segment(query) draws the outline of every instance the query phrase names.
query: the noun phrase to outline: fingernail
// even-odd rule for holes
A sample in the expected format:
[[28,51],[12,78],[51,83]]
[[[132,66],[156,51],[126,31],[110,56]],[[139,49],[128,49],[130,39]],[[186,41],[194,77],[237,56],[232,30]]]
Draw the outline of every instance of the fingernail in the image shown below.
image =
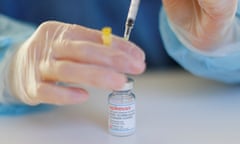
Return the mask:
[[134,71],[133,69],[134,73],[138,74],[143,72],[145,70],[145,66],[146,66],[145,62],[139,62],[141,61],[136,62],[135,60],[134,67]]
[[133,57],[137,59],[137,60],[141,60],[144,61],[145,60],[145,56],[144,52],[136,49],[133,49],[135,50],[131,50],[133,51],[131,52]]

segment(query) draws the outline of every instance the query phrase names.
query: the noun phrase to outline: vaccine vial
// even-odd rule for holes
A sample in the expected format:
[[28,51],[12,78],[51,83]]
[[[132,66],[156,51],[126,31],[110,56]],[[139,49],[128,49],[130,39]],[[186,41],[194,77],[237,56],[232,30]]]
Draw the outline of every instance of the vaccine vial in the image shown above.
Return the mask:
[[109,133],[115,136],[128,136],[134,134],[136,125],[136,119],[135,100],[135,96],[133,92],[132,91],[134,82],[132,78],[128,78],[128,80],[125,84],[123,88],[119,90],[113,90],[113,92],[109,95],[108,100],[108,106],[109,112],[108,121],[108,125]]

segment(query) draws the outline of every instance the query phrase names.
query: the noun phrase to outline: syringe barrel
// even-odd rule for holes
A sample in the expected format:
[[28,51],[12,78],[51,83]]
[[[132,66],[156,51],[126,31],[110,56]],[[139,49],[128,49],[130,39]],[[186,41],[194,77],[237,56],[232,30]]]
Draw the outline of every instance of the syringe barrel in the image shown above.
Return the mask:
[[133,19],[131,20],[135,21],[136,17],[140,2],[140,0],[131,0],[131,1],[130,5],[127,19]]

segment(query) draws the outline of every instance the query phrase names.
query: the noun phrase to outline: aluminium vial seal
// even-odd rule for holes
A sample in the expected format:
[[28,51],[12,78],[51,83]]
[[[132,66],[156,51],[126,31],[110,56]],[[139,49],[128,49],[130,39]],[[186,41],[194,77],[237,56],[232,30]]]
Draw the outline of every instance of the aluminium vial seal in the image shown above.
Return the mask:
[[118,91],[125,91],[133,89],[133,85],[134,81],[132,78],[129,77],[128,76],[127,81],[121,89],[117,90]]

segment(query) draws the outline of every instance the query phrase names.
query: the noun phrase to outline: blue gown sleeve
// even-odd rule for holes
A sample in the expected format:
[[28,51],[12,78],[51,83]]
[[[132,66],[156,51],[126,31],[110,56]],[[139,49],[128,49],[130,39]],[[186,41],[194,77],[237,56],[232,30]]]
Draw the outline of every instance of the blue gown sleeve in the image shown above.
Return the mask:
[[24,41],[32,34],[35,29],[35,27],[28,24],[17,21],[5,16],[0,14],[0,74],[1,72],[0,79],[0,115],[18,115],[20,114],[32,112],[39,111],[50,108],[51,107],[46,105],[32,106],[28,106],[22,103],[10,95],[8,88],[6,84],[8,71],[8,67],[13,56],[19,45]]
[[[162,8],[160,12],[159,25],[160,32],[164,43],[165,48],[168,54],[178,63],[185,69],[192,73],[193,74],[202,77],[210,79],[227,83],[240,83],[240,47],[240,41],[227,46],[229,50],[230,49],[236,50],[235,51],[223,56],[210,56],[199,53],[191,50],[187,48],[179,41],[174,33],[170,28],[164,8]],[[239,5],[236,16],[238,20],[240,17],[240,10]]]

